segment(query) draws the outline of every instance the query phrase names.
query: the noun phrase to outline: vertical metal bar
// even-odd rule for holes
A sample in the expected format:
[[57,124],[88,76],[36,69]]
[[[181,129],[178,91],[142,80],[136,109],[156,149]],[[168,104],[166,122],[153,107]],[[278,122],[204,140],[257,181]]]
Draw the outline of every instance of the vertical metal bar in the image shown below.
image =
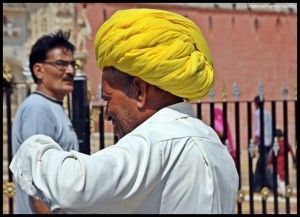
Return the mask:
[[[240,123],[239,121],[240,117],[239,102],[236,101],[235,104],[235,121],[236,139],[236,163],[237,171],[239,175],[239,191],[241,187],[241,180],[240,163]],[[240,202],[238,205],[238,214],[241,214],[242,212],[242,205]]]
[[79,151],[86,154],[90,154],[90,124],[89,105],[87,97],[87,79],[86,75],[76,75],[74,78],[73,87],[74,85],[74,90],[72,93],[72,123],[75,131],[77,135],[79,146]]
[[213,129],[214,129],[214,102],[210,102],[210,124]]
[[29,84],[25,87],[27,87],[27,95],[28,97],[31,93],[31,85]]
[[71,105],[70,100],[71,102],[70,94],[67,94],[67,103],[68,115],[71,120]]
[[262,212],[263,214],[267,214],[266,202],[267,201],[263,199],[262,202]]
[[[250,152],[248,152],[248,156],[249,162],[248,166],[249,176],[249,198],[250,214],[254,214],[254,209],[253,192],[253,166],[252,157],[250,154]],[[248,143],[250,146],[250,141],[252,138],[252,117],[251,106],[251,102],[247,102],[247,119],[248,125],[247,123],[248,129]],[[249,150],[249,145],[248,148]]]
[[199,103],[197,103],[197,115],[198,119],[202,120],[202,105],[199,101]]
[[228,140],[228,136],[227,121],[227,102],[223,102],[222,104],[223,110],[223,115],[222,113],[223,117],[223,140],[225,141],[222,141],[224,145],[227,138]]
[[[272,152],[273,158],[273,176],[274,190],[273,188],[274,194],[274,213],[277,214],[278,214],[278,202],[277,181],[278,170],[277,169],[277,153],[276,156],[274,151]],[[271,105],[272,119],[272,133],[273,137],[272,140],[272,144],[274,144],[274,140],[276,133],[276,103],[275,101],[271,101]]]
[[[295,109],[295,144],[296,152],[295,150],[296,158],[296,162],[300,162],[298,160],[299,155],[298,154],[298,143],[299,127],[297,123],[298,110],[297,107],[297,98],[295,101],[294,107],[295,107],[294,111]],[[297,199],[298,197],[297,202],[297,213],[299,213],[300,202],[299,197],[299,190],[297,190]],[[297,165],[296,172],[296,183],[298,183],[297,180],[298,182],[299,166],[300,165]]]
[[[260,120],[260,143],[259,148],[260,152],[261,168],[260,174],[261,173],[260,179],[261,177],[261,182],[262,188],[266,186],[265,175],[266,169],[265,171],[266,166],[265,157],[265,149],[264,125],[264,102],[263,100],[259,102]],[[263,198],[262,200],[262,213],[265,214],[266,214],[266,202]]]
[[99,123],[99,136],[100,146],[100,150],[101,150],[105,148],[104,135],[104,109],[102,105],[100,105]]
[[[284,158],[285,178],[285,185],[287,186],[289,185],[289,181],[288,158],[289,145],[288,144],[288,125],[287,120],[288,122],[288,115],[287,102],[285,99],[283,102],[283,112],[284,130]],[[290,201],[289,197],[286,196],[286,213],[289,214],[290,214]]]
[[114,143],[115,145],[118,141],[118,138],[115,134],[114,136]]
[[[12,146],[11,129],[12,125],[11,120],[11,98],[12,88],[13,87],[9,86],[6,91],[6,106],[7,112],[6,110],[7,118],[7,136],[8,154],[8,174],[9,182],[12,182],[12,174],[9,168],[9,163],[11,162],[12,158]],[[9,214],[13,214],[13,205],[14,205],[13,201],[13,197],[9,197]]]

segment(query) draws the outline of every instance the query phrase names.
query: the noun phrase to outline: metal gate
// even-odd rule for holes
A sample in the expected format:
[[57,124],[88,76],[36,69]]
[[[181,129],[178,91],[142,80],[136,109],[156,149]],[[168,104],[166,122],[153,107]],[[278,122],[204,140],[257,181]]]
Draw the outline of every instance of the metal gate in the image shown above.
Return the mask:
[[[296,108],[297,101],[296,97],[288,100],[285,95],[282,99],[260,101],[262,102],[259,108],[261,115],[264,108],[268,108],[272,117],[272,131],[275,136],[276,126],[282,126],[284,142],[284,167],[286,172],[285,181],[285,193],[284,197],[279,196],[277,190],[277,176],[278,138],[273,136],[272,159],[273,172],[272,177],[274,184],[274,188],[270,189],[266,186],[264,172],[261,170],[263,187],[259,193],[254,193],[253,187],[254,163],[255,163],[252,125],[253,115],[253,100],[240,101],[238,99],[231,101],[225,99],[221,101],[215,101],[212,96],[210,101],[194,103],[193,105],[196,111],[198,118],[205,122],[213,128],[215,128],[215,109],[218,108],[222,110],[223,124],[223,135],[222,142],[228,146],[228,139],[229,126],[226,121],[230,121],[233,130],[235,145],[235,161],[237,170],[240,176],[239,189],[237,197],[237,207],[236,211],[238,214],[247,213],[253,214],[258,213],[287,213],[291,213],[291,199],[296,200],[297,205],[292,205],[299,208],[298,195],[298,188],[295,194],[295,184],[298,180],[294,180],[292,185],[290,179],[291,163],[288,156],[288,144],[292,142],[297,150],[299,128],[296,119],[298,112]],[[71,110],[76,108],[77,111],[70,111],[73,124],[76,125],[76,122],[90,124],[88,108],[82,98],[86,97],[86,83],[79,79],[77,90],[80,91],[73,94],[71,98],[82,99],[75,103],[70,102]],[[11,162],[11,127],[12,121],[10,96],[13,90],[13,85],[8,81],[3,78],[3,93],[6,103],[6,114],[7,124],[2,127],[7,127],[7,146],[8,162]],[[8,169],[8,180],[4,180],[4,194],[9,200],[9,213],[13,213],[13,198],[15,190],[11,172]],[[100,105],[99,110],[100,110],[98,123],[99,127],[99,150],[106,148],[105,139],[105,122],[103,114],[104,107]],[[82,127],[76,132],[82,136],[84,147],[80,150],[85,150],[88,155],[90,150],[89,132],[86,127]],[[262,114],[260,117],[260,134],[264,136],[264,120]],[[260,146],[258,153],[264,157],[265,146]],[[246,157],[242,157],[245,148],[247,152]],[[282,204],[284,199],[284,208],[280,208],[279,204]],[[248,186],[248,193],[245,192],[244,186]],[[294,132],[293,137],[289,136],[290,132]],[[243,167],[245,161],[247,161],[247,167]],[[118,141],[113,137],[114,143]],[[76,113],[81,114],[76,117]],[[248,172],[243,171],[248,169]]]

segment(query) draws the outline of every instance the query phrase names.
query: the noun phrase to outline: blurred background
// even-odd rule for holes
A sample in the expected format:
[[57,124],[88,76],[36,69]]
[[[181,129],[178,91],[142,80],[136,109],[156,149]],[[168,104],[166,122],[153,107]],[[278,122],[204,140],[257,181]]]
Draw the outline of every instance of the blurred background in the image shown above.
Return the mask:
[[[236,213],[297,213],[297,189],[296,180],[297,170],[293,167],[291,159],[287,159],[289,171],[286,183],[288,194],[284,197],[278,197],[269,192],[253,193],[250,186],[252,174],[257,160],[251,153],[251,142],[253,127],[254,107],[252,103],[255,96],[259,95],[265,98],[265,108],[274,113],[275,127],[287,130],[287,140],[296,151],[298,137],[296,120],[297,80],[297,3],[135,3],[3,3],[3,148],[3,213],[14,213],[14,185],[11,175],[8,171],[8,165],[11,159],[10,138],[10,130],[16,110],[21,103],[35,88],[28,65],[28,57],[31,47],[36,40],[44,34],[52,33],[59,29],[71,31],[71,42],[77,46],[75,55],[77,62],[81,67],[76,73],[77,78],[84,78],[75,80],[78,88],[64,100],[64,108],[71,118],[81,143],[81,151],[90,154],[115,143],[116,139],[113,134],[111,124],[103,120],[103,109],[100,98],[101,84],[101,70],[96,67],[93,45],[93,37],[100,26],[117,10],[129,8],[150,8],[163,9],[176,12],[193,20],[200,28],[206,38],[212,54],[216,76],[216,82],[209,95],[200,102],[194,102],[194,108],[200,118],[209,125],[214,126],[214,109],[219,109],[228,122],[224,130],[231,128],[234,151],[237,159],[236,163],[240,177],[240,190],[237,196]],[[228,145],[228,137],[226,134],[223,144]]]

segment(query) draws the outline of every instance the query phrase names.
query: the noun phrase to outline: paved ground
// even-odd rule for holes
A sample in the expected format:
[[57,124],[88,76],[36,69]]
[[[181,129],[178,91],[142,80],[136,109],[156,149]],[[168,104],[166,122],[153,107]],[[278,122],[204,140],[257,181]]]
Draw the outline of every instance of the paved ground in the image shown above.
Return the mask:
[[[250,213],[249,197],[248,188],[248,162],[247,149],[241,149],[241,182],[242,188],[246,193],[245,200],[242,204],[242,213],[246,214]],[[293,189],[293,195],[290,200],[291,214],[297,214],[296,181],[296,171],[291,164],[289,169],[290,173],[290,184]],[[261,194],[254,194],[254,209],[255,214],[262,214],[262,209]],[[7,179],[7,157],[6,152],[7,154],[7,148],[4,143],[3,148],[3,158],[3,184]],[[274,199],[272,195],[267,199],[267,214],[274,214]],[[98,135],[94,135],[91,144],[91,152],[93,153],[99,149],[99,144]],[[285,198],[280,197],[278,198],[279,206],[279,213],[282,214],[286,213],[285,204]],[[8,198],[3,194],[3,214],[8,214]],[[108,135],[106,139],[106,145],[108,146],[112,144],[112,136]],[[253,166],[256,162],[256,159],[254,159]]]

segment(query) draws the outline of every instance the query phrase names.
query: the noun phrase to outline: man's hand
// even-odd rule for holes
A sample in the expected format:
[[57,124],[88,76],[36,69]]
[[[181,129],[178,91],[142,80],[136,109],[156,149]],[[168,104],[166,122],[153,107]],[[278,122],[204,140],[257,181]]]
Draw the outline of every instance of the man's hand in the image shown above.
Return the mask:
[[51,213],[49,208],[43,201],[36,199],[32,197],[30,197],[30,199],[31,201],[36,214],[49,214]]

